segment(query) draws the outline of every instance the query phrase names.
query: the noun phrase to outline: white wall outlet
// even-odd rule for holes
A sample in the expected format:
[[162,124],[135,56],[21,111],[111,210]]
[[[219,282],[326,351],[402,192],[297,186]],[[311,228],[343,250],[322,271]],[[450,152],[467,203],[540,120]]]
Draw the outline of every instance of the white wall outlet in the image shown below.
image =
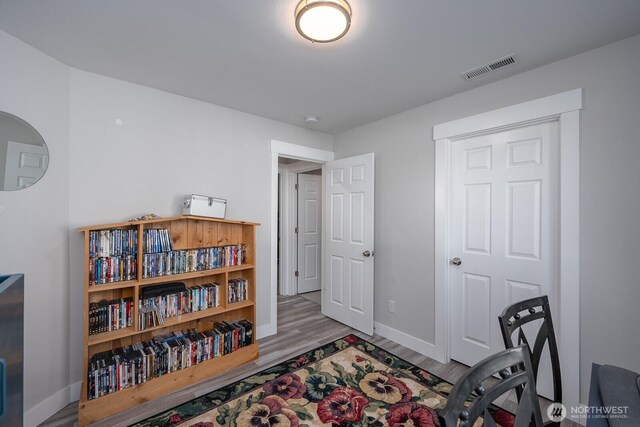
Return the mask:
[[396,313],[396,305],[395,301],[391,300],[389,300],[388,303],[388,311],[392,313]]

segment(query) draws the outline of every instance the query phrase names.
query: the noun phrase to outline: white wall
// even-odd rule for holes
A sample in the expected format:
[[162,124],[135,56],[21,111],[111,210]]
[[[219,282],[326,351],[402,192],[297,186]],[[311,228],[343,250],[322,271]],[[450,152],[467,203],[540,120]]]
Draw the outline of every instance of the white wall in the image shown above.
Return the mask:
[[[259,329],[270,322],[270,197],[271,139],[332,151],[333,138],[328,135],[137,85],[77,70],[71,70],[70,181],[70,227],[121,221],[149,212],[164,216],[180,215],[182,198],[191,192],[228,199],[227,217],[261,223],[257,235],[257,321]],[[71,231],[71,332],[72,382],[81,380],[82,294],[82,241],[80,233]],[[122,121],[121,127],[115,123],[116,118]]]
[[27,121],[39,132],[47,143],[50,154],[50,166],[44,177],[34,185],[24,190],[0,193],[0,273],[25,273],[25,321],[24,382],[25,426],[33,425],[51,415],[50,409],[69,400],[69,365],[68,361],[69,337],[68,206],[69,201],[68,170],[69,148],[68,138],[69,108],[69,69],[0,30],[0,111],[6,111]]
[[[586,403],[591,363],[611,363],[640,371],[640,342],[637,337],[637,329],[640,324],[640,290],[636,268],[640,246],[640,167],[640,84],[638,80],[640,65],[640,35],[600,48],[381,120],[338,135],[334,144],[337,158],[371,152],[376,152],[376,220],[375,315],[376,321],[432,343],[435,331],[434,306],[434,147],[432,128],[437,124],[580,87],[584,88],[584,108],[581,112],[581,219],[581,285],[580,297],[581,321],[581,400]],[[386,304],[390,298],[397,302],[397,314],[388,313]]]

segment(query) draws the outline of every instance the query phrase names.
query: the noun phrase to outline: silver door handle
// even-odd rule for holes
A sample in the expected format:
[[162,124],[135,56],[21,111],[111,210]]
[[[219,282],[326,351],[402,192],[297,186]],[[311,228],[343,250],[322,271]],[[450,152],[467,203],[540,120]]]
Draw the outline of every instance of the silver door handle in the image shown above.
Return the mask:
[[454,257],[451,261],[452,264],[456,266],[457,266],[461,265],[462,261],[459,257]]
[[365,257],[369,257],[373,255],[373,253],[368,250],[366,250],[363,252],[363,256]]

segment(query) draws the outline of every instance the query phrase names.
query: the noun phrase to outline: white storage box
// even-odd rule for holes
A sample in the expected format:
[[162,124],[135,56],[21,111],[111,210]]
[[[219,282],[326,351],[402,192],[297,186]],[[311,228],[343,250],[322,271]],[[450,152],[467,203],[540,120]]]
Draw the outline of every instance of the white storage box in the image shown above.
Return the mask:
[[183,203],[183,214],[186,215],[201,216],[217,218],[225,218],[227,201],[223,199],[200,195],[192,194],[193,195],[186,196]]

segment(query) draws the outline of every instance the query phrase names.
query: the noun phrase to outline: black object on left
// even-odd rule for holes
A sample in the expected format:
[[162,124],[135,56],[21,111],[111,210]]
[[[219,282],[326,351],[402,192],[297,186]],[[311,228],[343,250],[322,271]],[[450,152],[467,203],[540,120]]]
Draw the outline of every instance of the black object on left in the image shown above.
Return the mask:
[[0,274],[0,386],[0,427],[23,426],[23,358],[24,352],[23,348],[24,342],[24,274],[19,274],[6,276]]

